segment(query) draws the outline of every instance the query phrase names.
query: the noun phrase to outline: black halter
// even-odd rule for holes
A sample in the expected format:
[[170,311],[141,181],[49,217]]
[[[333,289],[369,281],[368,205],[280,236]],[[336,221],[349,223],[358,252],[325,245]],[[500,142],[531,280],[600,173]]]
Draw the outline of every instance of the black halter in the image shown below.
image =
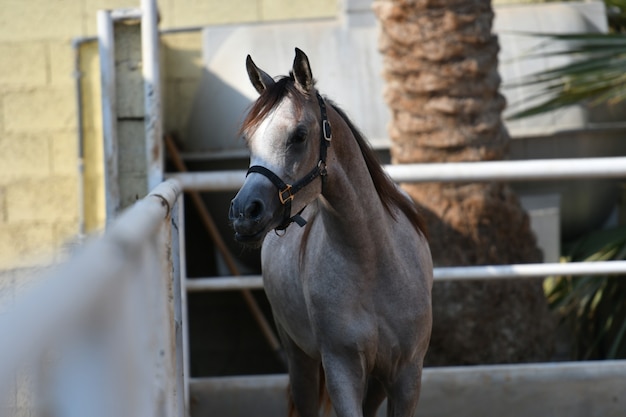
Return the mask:
[[303,226],[307,223],[300,215],[304,208],[299,212],[291,217],[291,205],[296,193],[309,184],[319,176],[322,182],[322,191],[324,187],[327,173],[326,164],[327,149],[331,142],[332,138],[331,126],[328,120],[325,102],[318,92],[315,93],[319,104],[321,116],[320,127],[320,155],[318,163],[307,175],[292,184],[287,184],[283,180],[270,170],[262,166],[258,165],[251,166],[248,170],[246,176],[252,173],[258,173],[265,176],[275,185],[278,190],[278,196],[279,200],[284,207],[283,222],[275,229],[280,231],[285,230],[291,223],[296,222],[299,226]]

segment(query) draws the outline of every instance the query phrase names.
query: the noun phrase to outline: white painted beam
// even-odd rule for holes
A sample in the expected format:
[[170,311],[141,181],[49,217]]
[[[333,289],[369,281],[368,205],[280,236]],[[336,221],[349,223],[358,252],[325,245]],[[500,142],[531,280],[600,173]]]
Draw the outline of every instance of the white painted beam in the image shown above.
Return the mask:
[[[604,157],[602,158],[553,159],[507,161],[415,164],[391,165],[385,165],[385,169],[394,181],[401,182],[474,182],[497,181],[538,181],[592,178],[626,178],[626,157]],[[179,180],[185,190],[204,191],[235,191],[242,186],[246,175],[246,171],[240,170],[219,171],[169,174],[168,177],[175,178]]]
[[[549,263],[501,265],[446,267],[434,267],[434,277],[435,281],[466,280],[485,280],[531,278],[544,278],[550,276],[612,275],[626,275],[626,261],[606,261],[602,262]],[[261,275],[240,276],[242,277],[230,276],[186,279],[187,292],[218,291],[228,291],[246,289],[263,289],[263,284]]]

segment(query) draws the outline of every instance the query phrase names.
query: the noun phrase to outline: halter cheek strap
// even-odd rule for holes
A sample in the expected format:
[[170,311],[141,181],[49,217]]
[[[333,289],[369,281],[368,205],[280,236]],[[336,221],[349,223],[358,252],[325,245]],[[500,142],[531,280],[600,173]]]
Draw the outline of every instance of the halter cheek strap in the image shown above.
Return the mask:
[[316,93],[321,115],[320,128],[320,156],[317,165],[306,175],[292,184],[287,184],[277,175],[270,170],[262,166],[258,165],[251,166],[248,170],[246,176],[252,173],[258,173],[265,176],[275,185],[278,190],[278,198],[284,208],[283,220],[276,230],[281,231],[286,229],[291,223],[295,222],[301,227],[305,225],[306,221],[301,216],[303,209],[293,216],[291,214],[291,206],[296,193],[320,176],[322,183],[322,193],[324,188],[327,174],[326,163],[327,149],[330,145],[332,138],[331,126],[328,120],[325,102],[319,93]]

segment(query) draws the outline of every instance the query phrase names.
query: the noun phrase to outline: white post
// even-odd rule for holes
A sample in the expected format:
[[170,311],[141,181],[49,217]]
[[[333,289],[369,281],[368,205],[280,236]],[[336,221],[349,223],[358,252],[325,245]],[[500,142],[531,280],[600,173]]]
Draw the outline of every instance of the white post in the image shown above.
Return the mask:
[[158,15],[156,0],[141,0],[142,15],[141,26],[142,50],[142,67],[144,82],[145,129],[146,145],[146,155],[148,186],[150,190],[157,186],[163,179],[163,156],[160,77]]
[[175,277],[178,277],[177,288],[174,289],[178,292],[175,299],[176,305],[176,314],[177,332],[176,337],[178,373],[177,382],[179,390],[178,400],[179,410],[182,406],[183,412],[179,414],[182,417],[187,417],[190,409],[189,386],[190,371],[189,352],[189,339],[187,309],[187,287],[186,289],[187,278],[185,254],[186,253],[185,240],[185,219],[184,197],[182,194],[178,199],[172,214],[172,249],[174,256]]
[[106,220],[108,225],[118,212],[120,207],[120,193],[118,177],[118,149],[117,126],[117,102],[115,68],[115,49],[113,29],[113,21],[110,11],[100,10],[97,14],[97,26],[101,75],[104,155],[104,162],[106,198]]

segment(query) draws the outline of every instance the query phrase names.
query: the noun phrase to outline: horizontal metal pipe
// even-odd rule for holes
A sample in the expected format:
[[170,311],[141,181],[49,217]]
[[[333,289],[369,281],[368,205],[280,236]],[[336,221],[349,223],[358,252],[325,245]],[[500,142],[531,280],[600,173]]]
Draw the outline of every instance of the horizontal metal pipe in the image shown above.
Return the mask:
[[[528,278],[544,278],[550,276],[612,275],[626,274],[626,261],[607,261],[603,262],[548,263],[502,265],[447,267],[434,268],[434,279],[438,281],[465,280],[482,280]],[[263,289],[263,284],[261,275],[252,275],[241,277],[222,277],[186,279],[187,292],[218,291],[224,291],[246,289]]]
[[[401,182],[473,182],[496,181],[536,181],[566,179],[601,178],[621,178],[626,177],[626,157],[604,157],[602,158],[550,159],[531,160],[442,163],[390,165],[385,165],[385,169],[394,181]],[[167,177],[179,179],[184,190],[205,191],[235,191],[241,187],[245,179],[246,172],[242,170],[219,171],[171,174]]]
[[570,276],[593,275],[613,275],[626,274],[626,261],[606,261],[602,262],[583,262],[561,263],[545,263],[477,266],[453,267],[446,267],[434,268],[434,276],[436,280],[474,280],[497,279],[526,278],[541,278],[549,276]]
[[247,289],[263,289],[262,275],[252,275],[248,276],[228,276],[220,277],[202,278],[186,279],[186,288],[188,292],[221,291],[227,291]]
[[547,159],[529,160],[444,163],[388,165],[385,167],[390,176],[397,182],[463,182],[486,181],[531,181],[589,178],[615,178],[626,177],[626,157],[605,157],[601,158]]
[[189,173],[182,173],[168,174],[166,178],[172,178],[179,181],[185,191],[236,191],[242,186],[246,176],[246,171],[240,170],[228,170],[224,171],[197,172]]

